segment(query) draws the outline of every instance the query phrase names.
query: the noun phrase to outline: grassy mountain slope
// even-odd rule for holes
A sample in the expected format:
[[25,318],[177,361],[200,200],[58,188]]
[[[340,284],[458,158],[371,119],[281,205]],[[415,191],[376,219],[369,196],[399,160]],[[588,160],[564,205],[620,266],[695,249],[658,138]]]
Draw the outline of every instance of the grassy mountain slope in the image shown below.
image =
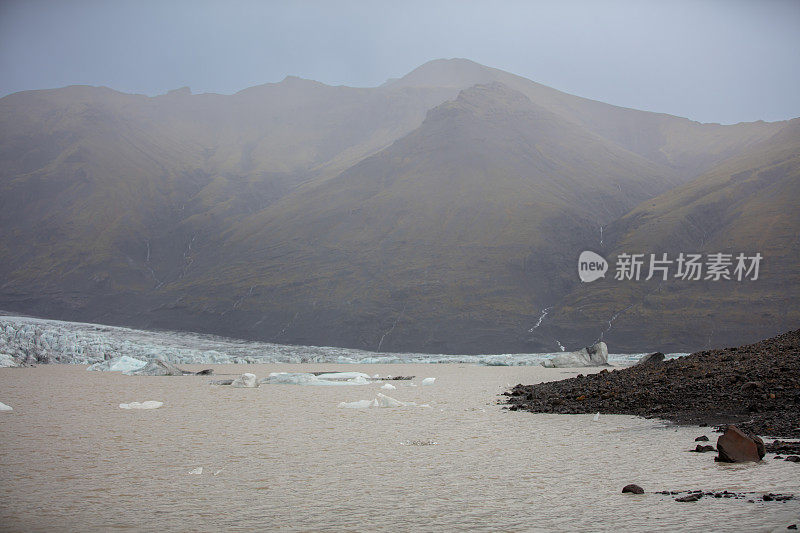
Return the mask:
[[[182,303],[195,309],[209,305],[239,325],[253,324],[247,335],[279,335],[312,343],[356,338],[362,347],[402,350],[455,351],[468,345],[474,350],[491,350],[499,338],[519,350],[527,345],[523,334],[557,293],[556,287],[573,284],[569,262],[574,248],[595,240],[597,228],[623,215],[636,204],[677,184],[671,172],[596,136],[537,105],[518,92],[496,83],[467,89],[455,99],[430,111],[422,126],[384,150],[321,184],[301,188],[234,228],[221,251],[199,250],[198,270],[209,269],[201,285],[216,285],[218,293],[249,295],[235,310],[227,299],[209,301],[207,292],[196,299],[190,290]],[[258,314],[263,300],[271,301],[270,312],[282,311],[282,320],[265,320]],[[238,258],[237,265],[221,264],[220,256]]]
[[[754,255],[757,251],[763,255],[758,279],[747,281],[687,281],[676,279],[645,282],[617,281],[609,278],[579,287],[563,301],[553,315],[551,334],[556,335],[577,323],[584,324],[583,340],[603,332],[611,344],[633,346],[641,335],[642,324],[647,324],[655,349],[671,350],[687,346],[707,346],[748,341],[789,329],[800,322],[800,312],[796,304],[800,291],[800,138],[800,120],[794,119],[770,139],[730,160],[691,182],[645,202],[611,225],[608,232],[608,257],[614,258],[620,253],[667,253],[674,259],[680,253],[722,253]],[[622,311],[609,328],[608,320],[618,311]]]
[[[153,98],[89,86],[17,93],[0,100],[0,307],[44,316],[151,327],[174,327],[285,342],[344,345],[364,348],[464,352],[541,350],[593,340],[601,324],[630,300],[623,290],[587,293],[576,284],[575,262],[580,249],[613,250],[617,246],[684,246],[700,235],[678,221],[693,219],[710,246],[758,244],[781,261],[769,263],[773,286],[795,282],[789,235],[798,225],[790,199],[796,191],[796,123],[757,123],[728,126],[700,124],[670,116],[625,109],[572,96],[513,75],[464,60],[438,60],[375,89],[332,87],[295,77],[229,95],[192,95],[186,88]],[[678,312],[641,315],[660,320],[658,327],[621,318],[612,327],[622,347],[642,347],[672,334],[675,346],[696,347],[700,336],[684,327]],[[708,324],[732,324],[725,331],[747,332],[752,317],[716,305],[763,297],[763,314],[774,308],[789,323],[795,315],[769,303],[769,284],[759,293],[744,293],[737,301],[713,287],[693,304],[681,299],[668,302],[696,307],[695,316],[715,311]],[[534,327],[547,308],[550,313],[539,328]]]

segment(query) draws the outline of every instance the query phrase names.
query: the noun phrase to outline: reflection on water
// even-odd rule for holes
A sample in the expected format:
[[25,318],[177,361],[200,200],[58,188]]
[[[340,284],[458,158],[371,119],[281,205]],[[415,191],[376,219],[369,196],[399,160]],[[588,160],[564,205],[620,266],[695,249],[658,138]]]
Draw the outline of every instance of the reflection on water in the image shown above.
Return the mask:
[[[307,387],[292,385],[264,385],[254,390],[211,386],[208,377],[135,377],[85,371],[83,366],[51,365],[34,368],[0,369],[0,400],[15,409],[0,415],[0,528],[15,530],[272,530],[534,530],[709,530],[782,530],[800,520],[800,501],[782,503],[707,498],[685,505],[661,494],[621,495],[622,486],[635,482],[649,491],[692,489],[800,493],[800,466],[767,458],[762,464],[730,465],[714,463],[711,454],[687,453],[700,433],[715,438],[706,428],[676,428],[652,421],[623,416],[561,415],[541,415],[503,410],[495,401],[507,385],[568,377],[562,369],[452,365],[349,365],[339,368],[375,373],[437,378],[433,387],[413,387],[398,381],[390,397],[432,407],[338,409],[338,403],[375,398],[381,384],[346,387]],[[336,365],[215,366],[216,374],[252,372],[262,378],[272,371],[336,371]],[[119,403],[163,400],[164,407],[150,411],[120,410]]]

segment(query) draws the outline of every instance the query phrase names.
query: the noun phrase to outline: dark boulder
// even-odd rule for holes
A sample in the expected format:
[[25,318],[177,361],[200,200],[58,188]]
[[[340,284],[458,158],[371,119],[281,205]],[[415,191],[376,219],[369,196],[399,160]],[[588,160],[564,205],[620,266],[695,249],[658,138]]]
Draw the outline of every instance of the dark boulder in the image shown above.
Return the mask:
[[714,447],[710,445],[700,445],[698,444],[694,450],[689,451],[701,453],[710,452],[716,451]]
[[663,362],[665,358],[664,354],[660,352],[656,352],[643,356],[635,365],[648,365],[657,364]]
[[704,441],[709,441],[709,439],[707,436],[703,435],[704,436],[697,437],[695,440],[695,442]]
[[622,489],[622,493],[643,494],[644,492],[643,488],[635,484],[628,484]]
[[789,456],[784,459],[785,461],[794,462],[800,462],[800,456],[792,455],[794,456]]
[[717,443],[718,456],[714,461],[735,463],[742,462],[756,462],[761,460],[764,455],[764,445],[760,438],[755,437],[755,439],[741,431],[736,426],[730,425],[725,430],[724,434],[719,437]]

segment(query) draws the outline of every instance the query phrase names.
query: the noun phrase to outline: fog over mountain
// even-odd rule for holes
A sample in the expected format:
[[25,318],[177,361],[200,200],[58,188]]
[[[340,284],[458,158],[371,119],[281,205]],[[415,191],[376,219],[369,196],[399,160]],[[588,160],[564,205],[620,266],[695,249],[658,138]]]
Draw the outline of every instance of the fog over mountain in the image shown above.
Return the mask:
[[[300,78],[249,88],[233,95],[193,94],[186,88],[155,98],[88,86],[16,93],[0,100],[0,309],[46,317],[152,328],[176,328],[281,343],[331,345],[372,350],[453,353],[535,352],[585,345],[601,337],[616,351],[687,351],[704,346],[750,342],[798,326],[800,286],[800,119],[724,126],[612,106],[566,94],[518,76],[461,59],[429,61],[404,77],[373,88],[335,87]],[[760,279],[741,281],[616,281],[612,264],[605,280],[580,284],[576,260],[582,250],[594,250],[611,260],[620,253],[762,253]]]

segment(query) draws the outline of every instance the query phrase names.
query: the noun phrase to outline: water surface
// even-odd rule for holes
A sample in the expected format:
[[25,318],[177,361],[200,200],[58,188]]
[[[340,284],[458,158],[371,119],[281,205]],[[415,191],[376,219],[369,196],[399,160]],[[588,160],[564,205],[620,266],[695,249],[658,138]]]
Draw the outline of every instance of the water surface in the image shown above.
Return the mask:
[[[785,531],[787,525],[800,521],[800,502],[776,503],[706,498],[696,503],[679,503],[662,494],[624,495],[619,492],[627,483],[637,483],[649,491],[692,489],[800,493],[800,465],[768,459],[757,465],[714,464],[712,454],[688,453],[697,435],[717,436],[706,428],[676,428],[654,421],[625,416],[558,415],[541,415],[503,410],[495,401],[508,385],[572,377],[577,371],[536,367],[491,367],[467,365],[269,365],[215,365],[216,374],[250,372],[262,377],[273,371],[353,370],[374,373],[438,378],[432,387],[412,387],[406,382],[394,382],[398,390],[382,391],[379,384],[333,387],[266,385],[254,390],[211,386],[209,377],[149,377],[85,371],[85,365],[58,365],[0,369],[0,400],[15,409],[0,415],[0,528],[7,530],[116,530],[179,531],[347,530],[351,531],[462,530],[548,531],[649,530]],[[357,410],[336,408],[339,403],[374,398],[377,392],[432,407]],[[117,404],[144,400],[163,400],[164,407],[151,411],[124,411]],[[436,445],[404,445],[429,439]],[[188,473],[202,466],[201,475]]]

